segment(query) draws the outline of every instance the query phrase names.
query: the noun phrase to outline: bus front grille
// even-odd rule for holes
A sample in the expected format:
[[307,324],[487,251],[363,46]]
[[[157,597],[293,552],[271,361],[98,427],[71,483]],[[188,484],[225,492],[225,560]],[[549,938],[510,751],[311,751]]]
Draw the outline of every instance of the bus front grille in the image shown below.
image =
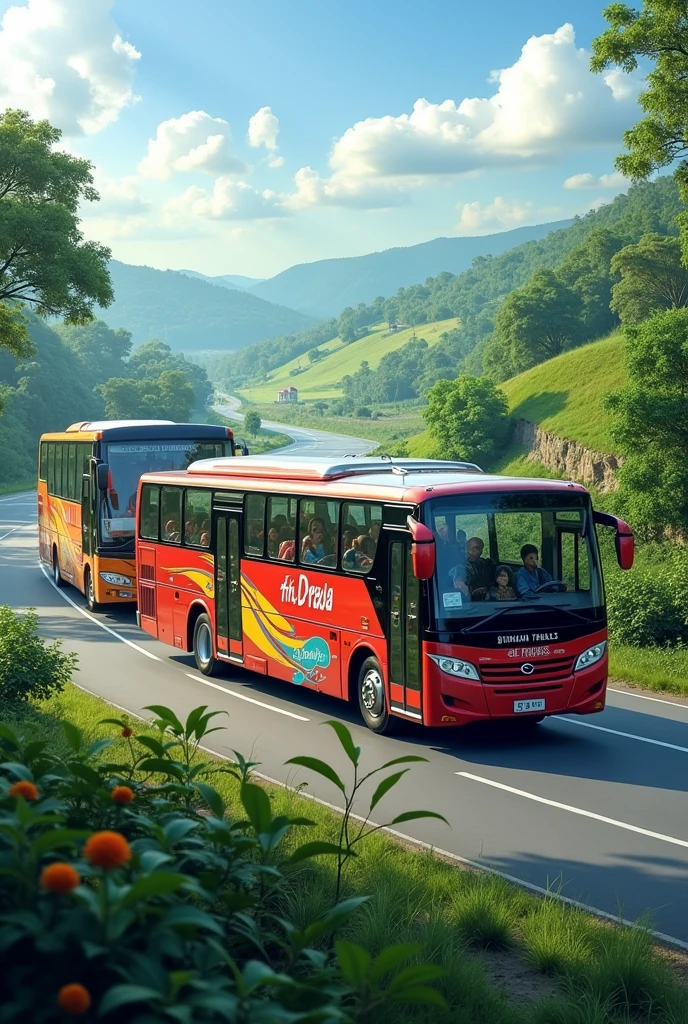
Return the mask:
[[[554,682],[568,678],[572,674],[574,660],[570,657],[528,662],[527,658],[516,663],[484,665],[480,665],[480,673],[483,682],[492,685],[513,685],[517,683]],[[522,672],[522,665],[532,665],[532,671]]]

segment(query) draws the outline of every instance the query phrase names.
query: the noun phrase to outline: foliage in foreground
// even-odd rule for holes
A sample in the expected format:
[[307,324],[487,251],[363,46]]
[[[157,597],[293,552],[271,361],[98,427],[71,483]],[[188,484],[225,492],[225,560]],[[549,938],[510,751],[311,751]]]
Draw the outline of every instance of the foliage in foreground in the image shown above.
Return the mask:
[[[199,746],[216,714],[197,707],[183,725],[168,708],[153,705],[157,735],[135,735],[125,720],[108,720],[128,742],[129,761],[109,762],[104,756],[113,741],[102,739],[87,747],[79,728],[64,722],[70,757],[53,755],[43,741],[24,739],[0,723],[0,938],[0,1022],[63,1021],[65,1016],[135,1022],[241,1020],[268,1024],[327,1024],[367,1019],[380,1008],[406,1003],[445,1007],[444,999],[428,984],[444,974],[440,967],[418,963],[416,944],[388,946],[374,956],[354,943],[336,938],[337,932],[365,901],[365,897],[337,899],[318,916],[296,925],[281,910],[286,889],[284,840],[292,830],[314,824],[303,818],[274,815],[267,792],[249,780],[252,765],[239,755],[234,765],[198,761]],[[305,843],[293,849],[288,861],[294,864],[322,854],[334,854],[341,871],[358,840],[345,829],[339,844]],[[230,773],[240,781],[240,807],[228,809],[218,791],[205,780],[217,773]],[[356,771],[359,752],[344,725],[331,723]],[[334,769],[314,759],[300,758],[297,762],[343,784]],[[379,783],[372,806],[388,792],[404,772],[395,772]],[[396,759],[385,767],[423,758],[409,756]],[[400,822],[429,812],[406,812]]]
[[0,607],[0,705],[31,698],[38,700],[44,699],[62,690],[77,669],[77,656],[73,653],[66,653],[61,650],[61,642],[58,638],[51,645],[38,635],[38,617],[34,609],[29,609],[22,613],[16,613],[6,604]]

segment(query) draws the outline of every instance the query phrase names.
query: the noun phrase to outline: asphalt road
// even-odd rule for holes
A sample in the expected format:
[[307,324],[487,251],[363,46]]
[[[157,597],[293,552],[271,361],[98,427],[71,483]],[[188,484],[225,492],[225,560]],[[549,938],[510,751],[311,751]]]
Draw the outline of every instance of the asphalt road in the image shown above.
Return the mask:
[[[376,737],[361,724],[357,710],[339,701],[233,668],[217,680],[205,680],[195,669],[192,657],[163,645],[136,628],[133,609],[88,615],[81,595],[71,587],[59,592],[37,564],[35,495],[29,493],[0,498],[0,601],[16,608],[37,607],[46,637],[59,637],[79,655],[79,685],[138,715],[146,704],[165,703],[182,715],[201,703],[228,712],[227,730],[209,737],[209,745],[223,755],[236,748],[260,762],[260,771],[270,778],[294,784],[307,780],[309,794],[336,804],[339,794],[334,787],[304,770],[284,765],[288,758],[300,753],[324,757],[346,773],[346,763],[325,720],[336,717],[348,723],[369,767],[408,752],[424,754],[430,763],[415,766],[374,811],[378,823],[410,808],[429,808],[444,814],[451,827],[430,820],[402,826],[405,835],[539,889],[554,889],[566,897],[612,916],[634,921],[648,912],[654,930],[688,947],[688,772],[688,706],[621,691],[610,691],[606,712],[590,718],[548,719],[527,739],[490,723],[461,730],[424,730],[405,722],[395,737]],[[288,451],[318,450],[337,456],[352,451],[351,440],[299,429],[303,436]]]

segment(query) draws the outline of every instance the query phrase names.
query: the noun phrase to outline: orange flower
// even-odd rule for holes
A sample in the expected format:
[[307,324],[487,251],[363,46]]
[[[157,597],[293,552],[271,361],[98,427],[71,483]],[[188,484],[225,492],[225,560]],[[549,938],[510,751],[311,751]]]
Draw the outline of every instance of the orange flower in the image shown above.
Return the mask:
[[114,787],[111,793],[111,797],[112,801],[118,804],[128,804],[134,800],[134,792],[129,786],[123,785],[119,785]]
[[129,738],[133,736],[133,729],[128,726],[124,726],[121,731],[121,736],[125,738]]
[[119,833],[111,831],[102,831],[93,834],[87,841],[83,851],[86,858],[93,866],[109,869],[121,867],[131,859],[132,851],[125,837]]
[[8,791],[8,795],[15,797],[23,796],[28,801],[35,801],[38,797],[38,790],[36,786],[33,782],[26,780],[20,780],[11,786]]
[[57,996],[57,1002],[60,1008],[66,1013],[72,1015],[81,1015],[86,1013],[90,1007],[91,1003],[91,997],[89,991],[82,985],[78,983],[71,983],[61,987]]
[[40,877],[40,883],[43,888],[51,892],[59,894],[65,894],[70,892],[80,884],[80,875],[72,865],[64,862],[56,862],[45,867],[42,871]]

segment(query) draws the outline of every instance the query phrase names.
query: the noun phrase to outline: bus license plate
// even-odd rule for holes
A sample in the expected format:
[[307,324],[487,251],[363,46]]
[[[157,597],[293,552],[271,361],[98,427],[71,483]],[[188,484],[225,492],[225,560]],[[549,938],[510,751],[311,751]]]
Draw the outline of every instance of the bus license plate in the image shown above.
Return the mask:
[[545,699],[532,699],[530,700],[518,700],[514,701],[513,709],[515,713],[532,712],[545,710]]

